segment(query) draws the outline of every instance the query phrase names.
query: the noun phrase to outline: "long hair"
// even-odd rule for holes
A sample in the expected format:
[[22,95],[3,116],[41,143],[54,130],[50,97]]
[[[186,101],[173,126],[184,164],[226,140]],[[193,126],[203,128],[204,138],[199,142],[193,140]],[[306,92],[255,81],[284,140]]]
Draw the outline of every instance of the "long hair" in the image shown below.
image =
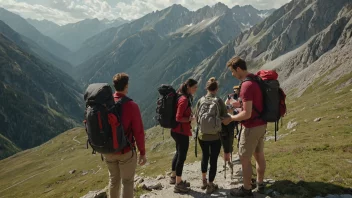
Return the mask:
[[199,83],[195,80],[193,79],[189,79],[181,85],[177,92],[179,93],[177,94],[183,95],[189,98],[192,96],[187,92],[188,87],[192,87],[197,84]]

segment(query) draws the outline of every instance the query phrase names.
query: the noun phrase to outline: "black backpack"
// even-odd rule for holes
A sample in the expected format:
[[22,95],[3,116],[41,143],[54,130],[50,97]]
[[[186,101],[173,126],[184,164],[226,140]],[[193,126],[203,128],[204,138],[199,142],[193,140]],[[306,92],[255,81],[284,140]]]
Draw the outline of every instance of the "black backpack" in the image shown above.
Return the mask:
[[264,80],[259,76],[249,76],[245,78],[245,80],[241,82],[241,86],[243,82],[250,81],[254,81],[258,83],[260,87],[263,97],[263,111],[260,112],[253,104],[253,110],[257,112],[259,115],[258,119],[259,118],[267,122],[271,122],[275,123],[275,142],[276,140],[276,135],[278,128],[279,130],[279,126],[278,124],[281,117],[280,110],[280,99],[281,101],[280,92],[280,85],[278,80]]
[[93,148],[93,153],[97,152],[103,154],[119,152],[123,151],[124,147],[131,146],[130,142],[126,137],[121,121],[121,115],[123,104],[132,100],[126,96],[115,103],[114,100],[112,90],[109,84],[101,83],[97,83],[89,85],[85,93],[84,98],[86,104],[85,115],[85,120],[84,120],[87,136],[88,134],[87,147],[88,149],[88,143]]
[[161,127],[171,129],[177,127],[178,123],[176,120],[176,111],[177,111],[176,107],[176,103],[178,100],[179,96],[171,85],[161,85],[158,89],[160,96],[157,101],[157,105],[156,112],[157,114],[156,119],[158,123],[159,123]]

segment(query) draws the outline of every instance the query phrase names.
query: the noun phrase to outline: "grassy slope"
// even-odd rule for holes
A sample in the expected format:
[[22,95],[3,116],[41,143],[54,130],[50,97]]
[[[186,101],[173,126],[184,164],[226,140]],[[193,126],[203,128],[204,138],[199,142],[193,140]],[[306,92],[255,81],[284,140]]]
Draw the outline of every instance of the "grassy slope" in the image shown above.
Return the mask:
[[5,137],[0,133],[0,159],[2,159],[12,155],[20,151],[21,151],[17,146]]
[[[332,193],[352,193],[346,187],[352,187],[352,175],[351,171],[352,149],[351,137],[352,125],[352,96],[351,85],[337,91],[336,87],[352,78],[351,73],[334,84],[323,86],[316,83],[301,97],[288,101],[289,113],[284,120],[284,127],[292,118],[299,123],[294,132],[276,142],[266,142],[265,150],[267,157],[267,177],[278,181],[270,187],[282,193],[310,197],[314,195]],[[93,155],[85,147],[86,136],[82,128],[77,128],[69,131],[40,146],[17,154],[0,162],[0,194],[4,197],[78,197],[85,194],[89,191],[101,189],[107,185],[107,168],[98,155]],[[149,165],[138,169],[138,174],[153,176],[164,173],[169,170],[174,144],[170,136],[169,131],[165,131],[165,140],[162,141],[161,128],[153,128],[147,131],[147,141]],[[188,155],[187,162],[195,161],[194,150],[194,142],[192,141]],[[290,132],[283,127],[278,134],[282,134]],[[320,122],[312,122],[316,117],[323,117]],[[77,169],[76,174],[68,174],[71,169]],[[87,175],[82,176],[82,171],[89,171]],[[81,143],[79,144],[73,140],[74,136]],[[18,186],[10,187],[19,183]],[[269,130],[273,130],[270,125]],[[163,142],[158,146],[159,142]]]
[[[352,84],[341,89],[337,87],[352,78],[352,74],[348,74],[333,84],[324,84],[317,80],[301,97],[288,101],[289,112],[284,123],[294,119],[298,124],[295,132],[276,142],[271,142],[266,144],[266,152],[268,161],[267,168],[267,176],[282,181],[275,184],[274,188],[284,193],[297,194],[309,197],[319,194],[334,193],[352,193],[351,189],[344,189],[340,187],[352,187],[352,112]],[[279,133],[283,134],[291,131],[286,130],[286,125],[281,129]],[[314,122],[313,120],[318,117],[322,117],[321,122]]]

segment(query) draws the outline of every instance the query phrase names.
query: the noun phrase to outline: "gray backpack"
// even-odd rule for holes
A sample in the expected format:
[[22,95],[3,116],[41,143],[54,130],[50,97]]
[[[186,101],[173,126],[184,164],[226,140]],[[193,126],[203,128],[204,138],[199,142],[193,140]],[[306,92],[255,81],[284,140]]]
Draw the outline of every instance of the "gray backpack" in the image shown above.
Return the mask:
[[206,134],[210,134],[214,135],[219,133],[221,130],[221,126],[222,122],[220,118],[220,114],[219,107],[218,99],[216,96],[215,98],[209,97],[202,97],[201,100],[197,113],[197,122],[201,133]]

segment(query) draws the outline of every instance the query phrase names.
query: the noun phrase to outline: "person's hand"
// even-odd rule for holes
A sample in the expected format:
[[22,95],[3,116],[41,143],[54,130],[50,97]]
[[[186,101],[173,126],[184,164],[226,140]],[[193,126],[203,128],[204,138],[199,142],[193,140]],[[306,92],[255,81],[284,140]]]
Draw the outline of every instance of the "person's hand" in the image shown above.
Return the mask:
[[223,124],[226,125],[227,125],[232,122],[232,121],[231,117],[226,117],[228,118],[224,118],[222,121]]
[[235,108],[240,108],[241,106],[240,102],[236,101],[237,102],[232,103],[232,106]]
[[189,120],[191,122],[195,121],[196,120],[195,116],[191,116]]
[[226,100],[225,99],[225,104],[228,105],[230,105],[230,101],[231,97],[229,94]]
[[231,115],[231,120],[234,121],[240,121],[236,119],[236,115]]
[[224,160],[226,161],[230,161],[230,153],[224,153]]
[[145,155],[140,155],[139,158],[138,164],[141,166],[145,165],[147,161],[147,160]]

